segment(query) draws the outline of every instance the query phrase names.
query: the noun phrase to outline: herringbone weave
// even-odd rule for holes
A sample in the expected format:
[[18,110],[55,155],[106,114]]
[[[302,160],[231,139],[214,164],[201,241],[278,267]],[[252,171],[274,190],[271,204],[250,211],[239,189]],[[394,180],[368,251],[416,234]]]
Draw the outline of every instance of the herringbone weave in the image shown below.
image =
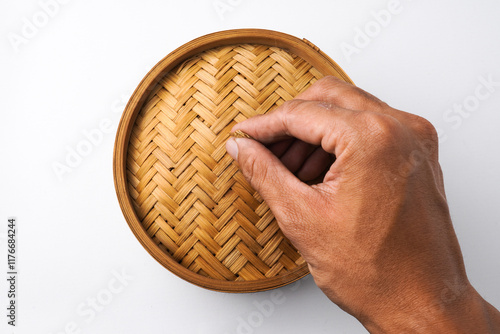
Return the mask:
[[132,130],[128,149],[127,166],[129,190],[139,219],[149,235],[165,253],[170,255],[183,266],[201,275],[224,281],[256,280],[284,274],[305,264],[299,253],[282,234],[268,206],[250,186],[225,150],[225,144],[233,125],[255,115],[265,113],[297,95],[323,75],[304,60],[282,49],[261,45],[244,44],[214,48],[197,55],[174,68],[157,84],[142,107]]

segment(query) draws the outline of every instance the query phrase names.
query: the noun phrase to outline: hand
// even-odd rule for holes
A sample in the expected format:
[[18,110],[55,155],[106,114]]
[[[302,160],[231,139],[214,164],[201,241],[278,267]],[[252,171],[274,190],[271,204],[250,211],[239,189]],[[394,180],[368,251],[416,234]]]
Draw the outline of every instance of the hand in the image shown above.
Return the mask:
[[[227,150],[237,162],[248,181],[262,196],[273,212],[282,231],[302,254],[316,283],[331,300],[355,317],[372,333],[448,333],[452,332],[477,333],[500,332],[500,317],[497,311],[483,300],[468,281],[459,245],[453,229],[445,194],[442,174],[438,161],[438,140],[434,127],[421,117],[394,109],[362,90],[332,77],[320,80],[294,100],[287,102],[269,114],[254,117],[235,126],[232,131],[241,130],[255,139],[231,138],[227,143]],[[322,178],[319,183],[306,184],[318,177]]]

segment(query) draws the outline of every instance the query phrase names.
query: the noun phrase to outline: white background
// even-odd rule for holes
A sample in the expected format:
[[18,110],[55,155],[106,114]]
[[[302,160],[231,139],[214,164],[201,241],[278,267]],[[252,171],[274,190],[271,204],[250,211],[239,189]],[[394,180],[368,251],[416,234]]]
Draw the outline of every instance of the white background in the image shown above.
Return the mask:
[[[272,292],[235,295],[208,291],[184,282],[159,265],[141,246],[127,226],[115,196],[112,171],[112,152],[115,133],[125,102],[148,70],[175,48],[196,37],[216,31],[235,28],[268,28],[307,38],[338,62],[356,84],[398,108],[427,117],[441,132],[441,159],[450,207],[470,278],[477,290],[496,307],[500,307],[500,242],[500,176],[500,86],[492,87],[490,95],[474,106],[474,95],[482,77],[500,82],[500,2],[493,0],[462,1],[400,0],[399,14],[391,15],[389,23],[381,26],[372,14],[388,8],[388,1],[259,1],[255,0],[189,1],[122,1],[73,0],[59,6],[49,19],[38,1],[1,0],[0,9],[0,105],[1,109],[0,134],[0,265],[3,278],[6,271],[6,221],[9,216],[17,217],[19,226],[18,243],[18,326],[14,329],[6,325],[7,284],[4,278],[0,282],[1,333],[312,333],[366,333],[357,321],[328,301],[310,279],[279,289],[283,303],[273,305],[269,312],[259,311],[256,302],[270,306]],[[111,123],[112,129],[91,147],[91,152],[60,177],[53,170],[54,163],[64,164],[69,152],[86,140],[84,133],[96,129],[103,120]],[[466,118],[453,113],[453,105],[469,103],[470,115]],[[355,35],[366,28],[372,29],[369,43],[361,44]],[[343,51],[347,44],[357,48],[355,55]],[[125,271],[125,282],[115,280],[116,273]],[[101,301],[94,312],[89,303],[96,298]],[[36,31],[25,28],[26,22],[37,23]],[[13,38],[26,38],[16,46]],[[226,11],[215,10],[226,3]]]

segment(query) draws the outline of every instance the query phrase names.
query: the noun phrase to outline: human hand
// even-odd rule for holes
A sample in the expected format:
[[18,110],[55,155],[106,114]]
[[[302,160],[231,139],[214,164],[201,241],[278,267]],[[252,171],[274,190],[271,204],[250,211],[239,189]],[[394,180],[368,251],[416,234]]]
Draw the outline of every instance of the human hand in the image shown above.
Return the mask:
[[[329,298],[343,309],[354,316],[372,333],[426,333],[447,332],[486,333],[500,330],[500,318],[497,311],[483,300],[468,281],[459,245],[453,229],[445,195],[442,173],[438,161],[438,139],[434,127],[421,117],[394,109],[362,90],[331,76],[319,81],[295,99],[287,102],[271,113],[254,117],[235,126],[232,131],[240,130],[256,139],[232,138],[227,142],[227,151],[237,162],[248,181],[260,193],[271,209],[282,231],[302,254],[316,283]],[[310,185],[304,183],[325,175],[320,182]],[[459,288],[450,291],[449,284]]]

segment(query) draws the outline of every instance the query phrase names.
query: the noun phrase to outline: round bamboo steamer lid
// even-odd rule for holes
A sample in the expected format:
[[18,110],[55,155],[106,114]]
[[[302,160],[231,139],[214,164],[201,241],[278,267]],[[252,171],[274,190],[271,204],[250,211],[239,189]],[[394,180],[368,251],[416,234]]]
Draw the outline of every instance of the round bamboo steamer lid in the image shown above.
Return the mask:
[[307,265],[298,252],[283,235],[271,211],[256,191],[251,188],[225,149],[225,144],[235,124],[255,115],[269,112],[284,102],[293,98],[323,76],[332,75],[348,82],[352,82],[338,65],[309,41],[274,31],[255,29],[240,29],[219,32],[203,36],[189,42],[170,53],[150,70],[133,93],[123,113],[116,136],[113,163],[115,188],[122,211],[129,226],[144,248],[162,265],[176,275],[196,285],[213,290],[229,292],[252,292],[273,289],[293,282],[308,274]]

